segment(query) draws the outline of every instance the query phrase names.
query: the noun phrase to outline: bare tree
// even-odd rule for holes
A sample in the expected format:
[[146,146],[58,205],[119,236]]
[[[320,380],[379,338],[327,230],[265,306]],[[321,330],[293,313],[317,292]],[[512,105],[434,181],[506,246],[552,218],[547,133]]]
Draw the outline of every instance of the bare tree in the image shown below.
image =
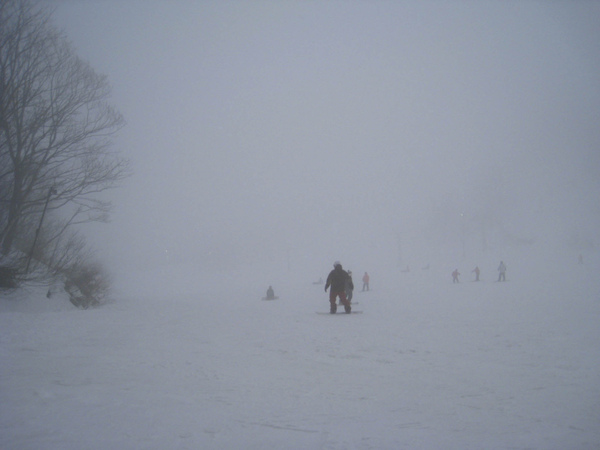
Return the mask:
[[4,256],[11,251],[18,235],[31,233],[31,219],[41,216],[50,188],[55,188],[48,209],[65,211],[68,216],[65,222],[68,226],[83,222],[106,220],[111,205],[97,197],[99,193],[114,186],[122,179],[130,174],[128,162],[111,149],[110,137],[124,125],[123,117],[108,104],[110,88],[106,77],[95,73],[89,64],[79,58],[66,38],[51,23],[51,12],[27,0],[4,0],[0,5],[0,241]]

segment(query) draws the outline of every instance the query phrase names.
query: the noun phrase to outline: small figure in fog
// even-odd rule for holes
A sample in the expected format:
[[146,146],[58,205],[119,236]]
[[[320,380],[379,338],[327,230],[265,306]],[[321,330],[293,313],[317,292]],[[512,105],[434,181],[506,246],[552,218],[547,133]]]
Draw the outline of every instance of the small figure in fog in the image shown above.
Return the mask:
[[348,277],[345,282],[345,291],[348,302],[350,304],[352,303],[354,284],[353,286],[352,273],[349,269],[347,272],[348,273]]
[[501,261],[498,268],[499,275],[498,280],[498,282],[503,281],[503,282],[506,281],[505,275],[507,270],[506,266],[503,261]]
[[458,271],[458,269],[456,269],[452,272],[453,282],[454,283],[459,283],[459,279],[458,278],[460,274]]
[[367,272],[366,271],[362,278],[363,284],[362,292],[363,291],[369,291],[369,282],[370,278]]
[[269,286],[266,293],[266,299],[269,300],[274,300],[275,298],[274,290],[273,290],[272,286]]
[[480,270],[478,266],[476,266],[474,270],[471,272],[475,273],[475,281],[480,281],[480,277],[479,279],[480,274]]

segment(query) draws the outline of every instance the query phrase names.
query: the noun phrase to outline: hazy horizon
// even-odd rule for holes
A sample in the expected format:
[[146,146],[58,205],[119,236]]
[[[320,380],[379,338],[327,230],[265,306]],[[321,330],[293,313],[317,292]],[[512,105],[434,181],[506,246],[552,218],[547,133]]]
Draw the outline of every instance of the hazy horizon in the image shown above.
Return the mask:
[[600,4],[592,2],[140,2],[90,2],[58,1],[54,17],[82,58],[113,85],[112,103],[124,116],[128,124],[115,139],[115,147],[131,160],[135,175],[108,195],[115,205],[111,223],[90,226],[91,241],[108,264],[122,272],[133,266],[179,261],[222,267],[252,263],[282,265],[291,260],[307,266],[318,263],[328,267],[334,259],[368,264],[423,264],[441,247],[477,255],[488,245],[494,258],[513,242],[579,240],[580,248],[597,240],[600,223],[600,127]]

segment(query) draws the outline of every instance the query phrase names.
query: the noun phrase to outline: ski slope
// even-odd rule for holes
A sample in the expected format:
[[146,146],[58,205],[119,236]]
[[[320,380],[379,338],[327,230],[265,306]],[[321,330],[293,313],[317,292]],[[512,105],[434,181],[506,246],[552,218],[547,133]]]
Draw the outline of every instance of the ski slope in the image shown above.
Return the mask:
[[[266,449],[596,449],[600,447],[600,288],[598,261],[592,258],[583,265],[553,261],[535,271],[522,262],[508,261],[507,283],[495,283],[495,260],[482,267],[482,282],[470,282],[470,264],[460,265],[461,283],[452,285],[450,273],[455,267],[435,267],[427,271],[370,271],[372,291],[353,295],[364,314],[316,315],[329,309],[323,286],[310,283],[315,275],[284,271],[258,281],[256,272],[200,274],[191,267],[169,267],[131,277],[114,302],[88,312],[74,309],[60,294],[46,300],[45,290],[33,288],[0,298],[0,449]],[[281,299],[271,302],[260,301],[269,283]]]

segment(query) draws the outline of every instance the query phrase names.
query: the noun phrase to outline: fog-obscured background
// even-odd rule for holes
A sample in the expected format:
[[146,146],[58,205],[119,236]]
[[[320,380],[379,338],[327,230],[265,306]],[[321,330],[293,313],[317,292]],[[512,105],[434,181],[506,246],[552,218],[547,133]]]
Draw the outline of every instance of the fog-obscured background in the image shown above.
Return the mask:
[[512,248],[562,247],[576,255],[597,246],[600,221],[600,4],[595,2],[275,2],[59,1],[54,17],[83,58],[112,81],[114,106],[122,112],[128,123],[115,140],[115,147],[132,160],[135,175],[109,194],[116,206],[111,224],[90,226],[88,232],[103,258],[123,277],[131,269],[171,263],[193,263],[202,268],[241,268],[252,265],[320,273],[338,258],[353,267],[425,265],[444,257],[476,263],[478,258],[500,259]]

